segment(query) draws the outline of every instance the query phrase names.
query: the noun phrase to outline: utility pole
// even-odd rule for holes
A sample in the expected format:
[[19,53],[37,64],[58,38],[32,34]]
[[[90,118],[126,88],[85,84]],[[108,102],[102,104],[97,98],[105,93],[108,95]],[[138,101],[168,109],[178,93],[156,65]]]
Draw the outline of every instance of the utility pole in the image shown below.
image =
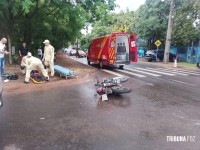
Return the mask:
[[174,8],[174,0],[171,0],[170,9],[170,11],[168,21],[168,25],[166,39],[165,46],[164,61],[163,61],[165,64],[168,63],[169,59],[169,53],[171,44],[171,40],[172,26],[172,19]]

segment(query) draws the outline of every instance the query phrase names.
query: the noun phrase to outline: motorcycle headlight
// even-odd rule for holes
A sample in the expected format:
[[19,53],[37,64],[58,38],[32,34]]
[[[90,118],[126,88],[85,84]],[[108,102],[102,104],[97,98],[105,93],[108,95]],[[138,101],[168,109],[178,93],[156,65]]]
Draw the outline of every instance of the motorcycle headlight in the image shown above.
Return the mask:
[[121,81],[120,79],[114,79],[114,83],[118,84],[122,82]]
[[117,79],[117,83],[119,84],[121,80],[119,79]]
[[103,86],[106,87],[110,86],[110,83],[103,83]]
[[117,84],[121,83],[121,81],[122,80],[118,79],[115,81]]

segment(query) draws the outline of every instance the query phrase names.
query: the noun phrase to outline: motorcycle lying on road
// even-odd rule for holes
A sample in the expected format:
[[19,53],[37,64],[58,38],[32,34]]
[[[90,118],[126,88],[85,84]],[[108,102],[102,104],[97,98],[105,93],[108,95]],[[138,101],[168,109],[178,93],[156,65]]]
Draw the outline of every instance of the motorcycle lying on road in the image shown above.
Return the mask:
[[104,78],[101,80],[100,81],[98,77],[95,77],[95,86],[98,86],[97,91],[97,92],[101,97],[103,101],[106,100],[108,100],[107,95],[112,94],[120,95],[121,94],[129,93],[133,90],[124,87],[120,84],[126,82],[128,81],[128,78],[124,77],[117,77],[110,79]]

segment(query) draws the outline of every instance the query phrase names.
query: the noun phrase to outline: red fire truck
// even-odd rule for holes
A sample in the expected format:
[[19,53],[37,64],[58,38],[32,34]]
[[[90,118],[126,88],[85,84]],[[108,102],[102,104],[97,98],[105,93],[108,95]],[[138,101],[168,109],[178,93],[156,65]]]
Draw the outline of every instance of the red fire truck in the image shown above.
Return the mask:
[[136,36],[135,34],[131,34],[129,35],[123,32],[120,33],[112,33],[109,35],[100,37],[92,40],[89,48],[87,58],[88,64],[89,66],[91,61],[92,62],[100,65],[101,68],[108,65],[119,65],[119,66],[122,70],[125,64],[130,64],[130,62],[137,62],[138,58],[136,40]]

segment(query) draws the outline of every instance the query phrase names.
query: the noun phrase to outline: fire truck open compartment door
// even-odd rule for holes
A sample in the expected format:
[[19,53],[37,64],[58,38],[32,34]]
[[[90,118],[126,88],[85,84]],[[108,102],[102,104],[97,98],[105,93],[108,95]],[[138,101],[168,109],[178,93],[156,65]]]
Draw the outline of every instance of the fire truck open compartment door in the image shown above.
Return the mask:
[[130,34],[130,61],[133,62],[137,62],[138,60],[137,46],[136,41],[136,35],[134,34]]
[[115,50],[116,54],[116,62],[128,62],[129,60],[129,43],[128,36],[126,35],[117,35],[116,38],[116,46]]

